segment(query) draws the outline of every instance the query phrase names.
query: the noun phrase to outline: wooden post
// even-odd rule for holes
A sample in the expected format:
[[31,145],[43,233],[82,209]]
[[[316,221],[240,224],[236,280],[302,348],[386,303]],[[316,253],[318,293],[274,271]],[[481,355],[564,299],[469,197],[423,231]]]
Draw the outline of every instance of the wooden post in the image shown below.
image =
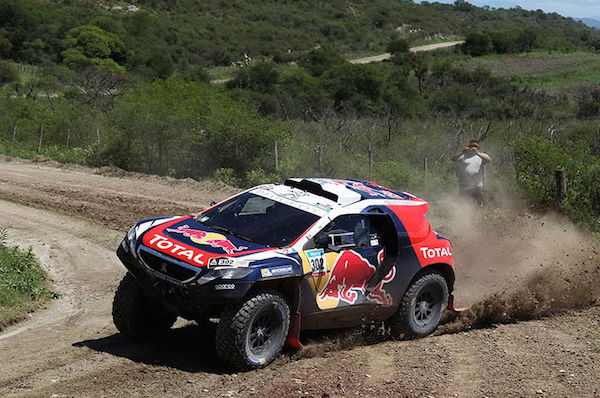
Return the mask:
[[323,145],[319,143],[315,149],[315,152],[317,156],[318,161],[319,177],[321,176],[322,172],[322,161]]
[[557,168],[555,171],[555,176],[557,188],[557,197],[559,201],[562,201],[566,196],[567,192],[566,181],[565,170],[562,168]]
[[15,119],[15,121],[13,125],[12,140],[15,141],[16,137],[18,123],[18,119]]
[[278,153],[278,145],[277,140],[275,140],[274,145],[275,166],[275,171],[278,172],[279,170]]
[[40,127],[40,135],[38,148],[37,153],[39,154],[41,151],[42,144],[43,140],[44,124],[42,120]]
[[428,160],[426,156],[424,159],[424,168],[425,176],[429,175],[428,174]]
[[100,142],[100,131],[98,127],[96,128],[97,138],[97,143],[99,146]]
[[373,153],[372,148],[371,135],[369,134],[368,150],[369,160],[369,178],[372,179],[373,171]]

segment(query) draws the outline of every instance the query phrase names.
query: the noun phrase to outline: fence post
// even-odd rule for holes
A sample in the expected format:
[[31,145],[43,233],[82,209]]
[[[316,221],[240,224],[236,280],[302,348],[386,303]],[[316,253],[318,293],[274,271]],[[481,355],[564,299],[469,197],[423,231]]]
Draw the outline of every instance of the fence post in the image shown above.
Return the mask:
[[67,132],[66,147],[67,151],[69,149],[70,139],[71,127],[68,127]]
[[17,130],[18,124],[18,119],[15,119],[15,121],[13,125],[12,140],[15,141],[16,137]]
[[279,170],[278,153],[278,143],[276,139],[274,142],[274,147],[275,165],[275,171],[278,172]]
[[557,168],[555,171],[555,175],[557,190],[557,197],[559,201],[562,201],[566,196],[567,192],[566,181],[565,170],[562,168]]
[[321,177],[322,171],[322,161],[323,145],[319,143],[315,149],[315,150],[318,160],[319,177]]
[[97,138],[97,143],[99,146],[100,142],[100,131],[98,127],[96,128]]
[[426,156],[424,159],[424,171],[426,177],[428,174],[428,160]]
[[38,148],[37,153],[39,154],[41,150],[43,140],[44,124],[42,120],[40,127],[40,135]]

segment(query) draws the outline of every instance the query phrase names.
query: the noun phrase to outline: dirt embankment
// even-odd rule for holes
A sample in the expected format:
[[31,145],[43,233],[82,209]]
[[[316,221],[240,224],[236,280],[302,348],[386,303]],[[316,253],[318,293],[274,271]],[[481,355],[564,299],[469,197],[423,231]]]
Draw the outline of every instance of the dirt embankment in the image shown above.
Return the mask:
[[[517,209],[480,211],[453,204],[431,202],[433,227],[453,240],[457,272],[456,292],[458,304],[472,304],[473,312],[444,327],[438,335],[414,341],[382,341],[382,329],[305,335],[313,341],[305,352],[297,356],[283,356],[266,369],[242,374],[230,373],[218,363],[210,331],[181,321],[164,341],[135,346],[122,339],[112,324],[110,312],[113,293],[124,272],[113,251],[127,228],[138,219],[154,216],[191,213],[234,192],[231,188],[187,180],[182,181],[77,167],[57,167],[21,161],[0,161],[0,196],[20,204],[0,200],[0,225],[8,228],[11,243],[30,245],[46,267],[62,298],[51,303],[48,308],[33,315],[32,319],[0,333],[0,396],[31,397],[252,397],[347,397],[351,396],[438,397],[508,397],[517,396],[596,397],[600,395],[600,307],[593,305],[598,296],[598,263],[594,243],[560,218],[532,216]],[[517,323],[513,321],[543,316],[538,320]]]

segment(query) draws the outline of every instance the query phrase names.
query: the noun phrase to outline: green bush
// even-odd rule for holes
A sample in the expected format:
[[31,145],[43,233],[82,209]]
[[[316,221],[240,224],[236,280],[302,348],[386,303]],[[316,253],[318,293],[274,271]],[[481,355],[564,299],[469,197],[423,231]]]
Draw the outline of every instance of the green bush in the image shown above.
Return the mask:
[[[16,247],[7,247],[0,241],[0,330],[5,326],[23,317],[25,313],[35,308],[43,300],[58,295],[48,290],[45,273],[38,263],[30,248],[24,251]],[[0,227],[0,235],[6,237],[6,231]]]
[[488,54],[492,51],[493,46],[490,36],[485,33],[477,32],[472,32],[467,35],[462,46],[463,51],[467,54],[469,54],[476,57]]

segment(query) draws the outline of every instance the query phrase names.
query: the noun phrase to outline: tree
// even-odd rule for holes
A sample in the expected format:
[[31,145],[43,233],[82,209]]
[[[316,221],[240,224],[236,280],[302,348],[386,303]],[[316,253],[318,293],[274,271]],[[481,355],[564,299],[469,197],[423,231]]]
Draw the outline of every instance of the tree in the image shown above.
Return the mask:
[[116,73],[119,72],[124,73],[125,69],[111,58],[123,52],[125,47],[123,43],[116,34],[104,31],[102,28],[92,25],[82,25],[68,31],[63,44],[66,49],[61,53],[64,63],[71,68],[80,69],[95,66],[103,70]]
[[522,50],[522,51],[526,51],[531,52],[536,45],[538,39],[538,35],[536,31],[533,27],[528,27],[520,33],[517,40]]
[[0,61],[0,85],[4,85],[11,82],[18,81],[19,77],[18,71],[14,65],[6,61]]
[[462,46],[464,52],[473,56],[481,56],[490,53],[492,49],[492,42],[490,38],[487,34],[479,32],[472,32],[467,35]]
[[418,82],[419,93],[422,94],[422,86],[425,78],[429,69],[429,61],[427,55],[424,53],[410,53],[409,55],[408,62],[416,77]]
[[381,99],[381,91],[382,83],[378,75],[371,65],[354,65],[349,63],[345,63],[325,72],[321,78],[323,85],[335,101],[335,109],[342,111],[346,111],[351,110],[360,113],[369,113],[373,111],[377,102]]
[[279,73],[273,68],[272,64],[262,63],[249,67],[240,69],[237,73],[234,79],[227,82],[226,86],[229,88],[237,88],[248,89],[263,94],[273,92],[279,79]]
[[393,39],[387,46],[386,51],[392,54],[392,56],[395,56],[409,52],[410,48],[410,46],[409,42],[405,39]]
[[325,71],[343,63],[347,61],[331,46],[327,44],[323,44],[321,47],[312,50],[300,58],[298,64],[314,76],[321,76]]

